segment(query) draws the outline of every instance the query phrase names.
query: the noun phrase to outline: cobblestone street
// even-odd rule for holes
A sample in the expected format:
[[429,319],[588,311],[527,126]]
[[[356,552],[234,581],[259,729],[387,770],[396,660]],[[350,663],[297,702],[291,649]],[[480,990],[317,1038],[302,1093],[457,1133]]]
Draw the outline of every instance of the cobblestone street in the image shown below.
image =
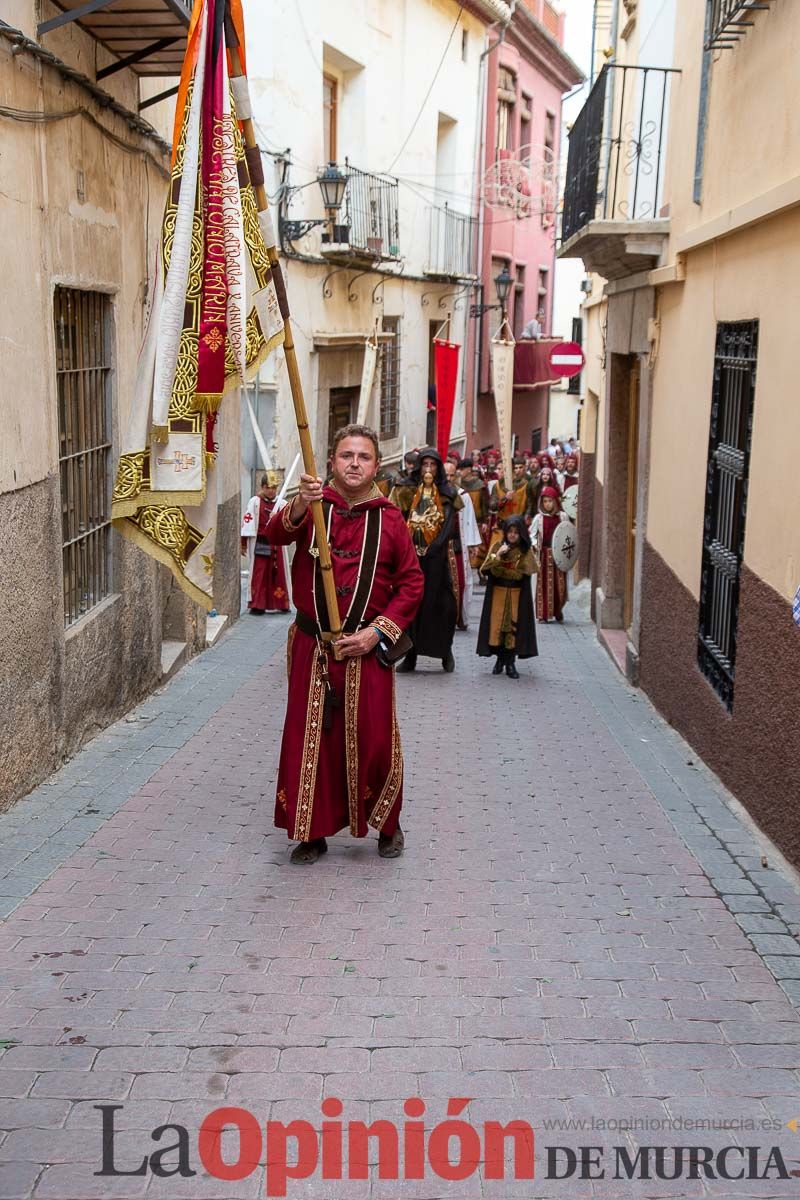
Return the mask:
[[[429,663],[397,681],[406,765],[406,856],[394,862],[378,859],[374,837],[358,844],[343,833],[315,867],[290,867],[285,835],[272,829],[275,773],[284,706],[286,618],[245,619],[127,718],[102,734],[51,780],[0,818],[4,921],[0,927],[0,1195],[6,1200],[167,1196],[174,1200],[265,1195],[264,1168],[235,1183],[205,1175],[197,1155],[197,1131],[206,1113],[221,1105],[247,1107],[259,1122],[307,1120],[319,1128],[324,1096],[343,1101],[343,1121],[387,1118],[402,1127],[407,1097],[424,1099],[428,1129],[444,1119],[449,1097],[470,1097],[465,1117],[480,1130],[486,1121],[528,1120],[536,1133],[536,1181],[423,1178],[364,1182],[288,1181],[288,1195],[330,1200],[458,1197],[797,1196],[798,1179],[631,1181],[613,1179],[613,1146],[734,1144],[781,1149],[790,1172],[800,1168],[800,1134],[785,1125],[800,1115],[800,891],[732,807],[715,779],[613,666],[574,602],[563,626],[540,626],[540,658],[520,665],[520,682],[490,676],[491,662],[474,656],[475,630],[457,637],[454,676]],[[150,1131],[168,1121],[189,1129],[193,1178],[101,1177],[100,1103],[117,1104],[116,1167],[131,1170],[158,1147]],[[546,1179],[547,1146],[605,1146],[605,1179]],[[733,1131],[547,1129],[556,1120],[624,1121],[634,1118],[740,1121]]]

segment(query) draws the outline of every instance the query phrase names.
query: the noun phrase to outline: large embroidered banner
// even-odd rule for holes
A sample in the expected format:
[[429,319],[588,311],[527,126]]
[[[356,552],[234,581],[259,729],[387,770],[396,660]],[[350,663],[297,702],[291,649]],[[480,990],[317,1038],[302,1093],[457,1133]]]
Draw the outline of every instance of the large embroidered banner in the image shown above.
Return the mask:
[[492,379],[504,479],[508,481],[513,479],[512,458],[512,415],[514,372],[514,352],[515,344],[513,340],[504,340],[502,336],[503,332],[502,326],[491,342]]
[[[171,178],[161,233],[153,296],[113,492],[112,516],[119,531],[171,568],[183,588],[199,603],[211,608],[217,511],[216,460],[223,450],[215,436],[216,415],[225,394],[240,387],[283,339],[283,326],[268,253],[269,222],[258,212],[239,121],[250,116],[245,79],[230,79],[225,32],[225,0],[195,0],[177,105]],[[244,34],[241,0],[230,0],[230,10],[244,61]]]

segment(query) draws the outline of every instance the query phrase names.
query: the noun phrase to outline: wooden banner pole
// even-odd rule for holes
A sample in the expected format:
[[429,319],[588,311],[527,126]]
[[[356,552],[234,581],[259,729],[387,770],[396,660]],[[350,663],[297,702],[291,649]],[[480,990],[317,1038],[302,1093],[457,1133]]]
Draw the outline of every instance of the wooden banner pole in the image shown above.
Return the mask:
[[[269,259],[281,306],[281,311],[284,322],[284,350],[295,412],[305,473],[318,479],[318,473],[310,431],[301,378],[296,352],[282,271],[276,246],[267,246]],[[332,642],[341,636],[341,622],[327,534],[321,501],[315,501],[311,508]],[[238,37],[226,4],[226,40],[230,58],[230,78],[239,78],[245,75],[239,50]],[[251,179],[259,212],[268,212],[269,205],[263,178],[253,178],[254,173],[251,166]],[[254,121],[249,117],[241,121],[245,146],[252,151],[258,151]]]

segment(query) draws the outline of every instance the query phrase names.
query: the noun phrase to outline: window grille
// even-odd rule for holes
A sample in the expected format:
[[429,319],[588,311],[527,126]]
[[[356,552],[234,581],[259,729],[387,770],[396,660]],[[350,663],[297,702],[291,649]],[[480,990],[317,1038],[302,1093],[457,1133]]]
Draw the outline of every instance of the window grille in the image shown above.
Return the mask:
[[394,337],[382,344],[381,371],[380,436],[387,439],[399,436],[401,344],[400,317],[383,317],[383,330],[387,333],[393,333]]
[[752,18],[756,11],[767,11],[771,0],[709,0],[709,18],[706,29],[705,49],[731,49],[755,22]]
[[58,287],[55,292],[54,307],[62,528],[64,621],[67,628],[100,602],[110,593],[110,430],[109,393],[111,366],[109,297],[100,293]]
[[715,355],[706,490],[698,642],[698,661],[700,668],[727,708],[732,709],[734,688],[740,576],[744,544],[747,494],[757,360],[758,320],[718,324]]

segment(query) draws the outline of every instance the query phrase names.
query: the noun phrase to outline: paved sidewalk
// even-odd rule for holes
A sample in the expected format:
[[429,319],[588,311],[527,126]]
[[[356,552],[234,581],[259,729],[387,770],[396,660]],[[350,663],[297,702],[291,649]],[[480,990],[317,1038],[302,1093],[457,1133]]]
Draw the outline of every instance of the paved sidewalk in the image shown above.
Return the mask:
[[[307,1120],[319,1128],[323,1096],[341,1099],[345,1122],[386,1118],[403,1127],[405,1098],[423,1097],[428,1130],[444,1119],[449,1097],[471,1097],[466,1117],[480,1131],[486,1121],[528,1120],[537,1133],[537,1180],[493,1182],[482,1171],[462,1182],[402,1180],[370,1182],[290,1181],[288,1195],[322,1200],[467,1198],[795,1196],[799,1180],[613,1180],[546,1179],[547,1146],[605,1146],[610,1167],[617,1146],[740,1145],[781,1148],[789,1171],[800,1170],[800,1135],[784,1125],[800,1113],[800,944],[800,894],[726,802],[725,792],[641,696],[624,684],[573,603],[565,626],[540,628],[541,655],[514,684],[474,655],[474,635],[458,635],[456,675],[431,669],[397,679],[406,759],[406,856],[393,863],[378,859],[374,838],[357,844],[342,834],[315,868],[288,866],[286,837],[271,828],[274,778],[284,704],[286,619],[244,619],[217,645],[0,820],[6,916],[0,937],[0,1197],[75,1200],[113,1197],[234,1198],[266,1194],[262,1167],[240,1182],[218,1182],[201,1171],[195,1135],[206,1113],[222,1104],[248,1108],[259,1122]],[[97,1104],[117,1104],[116,1166],[130,1171],[159,1146],[150,1131],[168,1121],[188,1127],[193,1178],[96,1177],[103,1149]],[[741,1122],[729,1132],[655,1129],[675,1119]],[[599,1129],[598,1124],[635,1118],[652,1122],[646,1132]],[[593,1120],[594,1129],[547,1130],[548,1122]]]

